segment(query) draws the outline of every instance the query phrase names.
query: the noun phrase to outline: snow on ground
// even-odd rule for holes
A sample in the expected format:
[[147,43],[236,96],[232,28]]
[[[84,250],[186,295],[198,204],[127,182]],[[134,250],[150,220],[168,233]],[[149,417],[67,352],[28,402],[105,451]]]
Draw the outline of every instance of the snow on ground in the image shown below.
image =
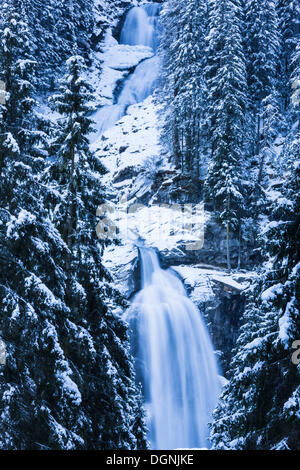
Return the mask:
[[196,303],[208,301],[214,297],[211,284],[211,274],[216,272],[213,270],[209,270],[196,267],[192,266],[180,265],[182,266],[173,266],[172,269],[178,273],[183,280],[187,288],[191,293],[191,300]]
[[104,61],[104,65],[109,67],[113,69],[121,71],[130,69],[137,66],[142,60],[153,57],[154,53],[152,48],[145,46],[138,45],[134,46],[117,44],[112,47],[107,48],[102,55],[102,60]]
[[191,299],[196,303],[208,301],[215,296],[212,288],[216,281],[221,283],[238,291],[244,290],[248,287],[252,274],[250,273],[228,273],[211,266],[206,267],[194,265],[190,266],[184,265],[171,267],[180,275],[189,291],[191,291]]
[[[92,144],[92,148],[96,150],[106,168],[108,169],[109,173],[103,177],[103,182],[108,189],[111,198],[126,198],[129,205],[134,203],[136,198],[141,198],[145,192],[150,190],[153,178],[153,174],[161,163],[161,151],[159,143],[159,132],[157,125],[156,107],[151,96],[143,102],[132,106],[127,109],[127,114],[124,116]],[[164,161],[165,169],[167,166]]]
[[230,276],[222,275],[223,276],[218,275],[214,275],[212,279],[215,281],[219,282],[238,291],[241,291],[245,289],[245,286],[246,288],[248,284],[243,284],[239,283],[236,281]]
[[142,103],[135,104],[127,109],[127,114],[120,119],[112,128],[108,129],[100,139],[95,142],[92,147],[99,150],[99,155],[101,155],[104,164],[111,174],[109,177],[113,179],[115,173],[127,167],[143,165],[149,157],[156,158],[160,155],[159,136],[157,128],[157,123],[156,108],[153,102],[153,98],[149,97]]
[[103,255],[103,263],[109,270],[113,276],[114,280],[114,285],[119,291],[123,295],[127,298],[129,297],[135,289],[134,283],[133,272],[134,261],[138,258],[138,252],[134,245],[128,243],[124,245],[112,245],[106,248]]
[[[189,249],[189,247],[196,245],[199,250],[198,242],[201,247],[204,231],[204,219],[205,215],[203,211],[199,213],[197,221],[197,227],[191,231],[186,223],[184,223],[184,217],[182,212],[174,210],[173,206],[133,204],[129,206],[126,197],[120,199],[119,204],[110,204],[108,214],[110,220],[114,223],[117,228],[110,232],[114,235],[118,232],[118,238],[125,243],[140,244],[143,240],[146,246],[156,248],[161,251],[179,249],[179,247]],[[106,205],[101,207],[101,215],[107,216]],[[106,233],[108,231],[104,230],[102,232]],[[186,220],[189,217],[187,213]]]
[[97,106],[102,106],[109,105],[113,103],[113,92],[116,86],[117,82],[125,78],[128,73],[129,72],[123,71],[114,70],[105,64],[101,65],[101,58],[102,54],[96,53],[97,56],[94,61],[94,67],[88,71],[88,79],[95,91],[95,95]]

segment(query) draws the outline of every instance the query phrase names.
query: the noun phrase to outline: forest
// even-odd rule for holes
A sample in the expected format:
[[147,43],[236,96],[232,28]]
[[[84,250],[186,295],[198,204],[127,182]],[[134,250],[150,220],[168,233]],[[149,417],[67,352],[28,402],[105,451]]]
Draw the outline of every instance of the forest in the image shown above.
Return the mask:
[[239,450],[299,450],[300,434],[300,247],[299,236],[300,190],[300,5],[298,0],[6,0],[1,0],[0,38],[0,450],[165,450],[180,449]]

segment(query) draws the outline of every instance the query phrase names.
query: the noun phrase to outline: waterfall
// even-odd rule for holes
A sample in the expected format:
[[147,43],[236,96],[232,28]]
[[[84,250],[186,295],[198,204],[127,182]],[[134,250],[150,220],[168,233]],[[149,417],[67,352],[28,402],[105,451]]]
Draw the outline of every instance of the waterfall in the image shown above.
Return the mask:
[[151,58],[144,61],[136,67],[135,71],[126,82],[124,87],[120,95],[117,103],[124,106],[128,106],[142,101],[148,97],[152,92],[154,87],[157,80],[158,73],[159,67],[159,60],[157,56]]
[[152,449],[201,448],[209,448],[209,433],[208,424],[211,420],[211,414],[216,405],[220,390],[217,364],[209,334],[199,311],[186,294],[183,284],[173,272],[161,269],[156,252],[151,249],[140,248],[142,289],[135,297],[127,314],[127,318],[133,330],[133,351],[136,358],[137,378],[142,382],[149,422],[149,438]]
[[137,7],[132,8],[127,15],[121,34],[121,44],[136,45],[142,45],[151,47],[155,51],[156,51],[158,43],[156,34],[157,20],[161,6],[154,3],[152,4],[147,4]]
[[[151,58],[143,61],[136,67],[134,71],[125,82],[122,90],[115,104],[110,106],[105,106],[100,109],[94,117],[97,127],[97,134],[91,137],[91,142],[96,141],[104,132],[110,128],[125,115],[128,106],[141,102],[147,98],[154,91],[159,73],[159,58],[155,55]],[[158,20],[161,7],[158,3],[151,3],[138,7],[133,7],[128,13],[121,32],[121,44],[125,44],[133,46],[140,45],[151,47],[155,54],[158,44]]]

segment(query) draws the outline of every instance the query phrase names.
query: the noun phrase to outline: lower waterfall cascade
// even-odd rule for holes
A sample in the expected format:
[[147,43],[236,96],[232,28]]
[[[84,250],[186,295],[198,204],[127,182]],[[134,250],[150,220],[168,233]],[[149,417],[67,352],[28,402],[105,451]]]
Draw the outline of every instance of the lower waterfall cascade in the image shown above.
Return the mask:
[[142,383],[147,413],[149,432],[149,440],[153,449],[210,448],[208,423],[211,422],[211,415],[216,405],[220,391],[220,381],[218,367],[212,344],[201,314],[197,308],[187,296],[183,285],[179,278],[170,270],[161,269],[157,254],[154,249],[140,248],[142,290],[137,293],[127,314],[127,320],[130,324],[133,332],[133,346],[138,380]]

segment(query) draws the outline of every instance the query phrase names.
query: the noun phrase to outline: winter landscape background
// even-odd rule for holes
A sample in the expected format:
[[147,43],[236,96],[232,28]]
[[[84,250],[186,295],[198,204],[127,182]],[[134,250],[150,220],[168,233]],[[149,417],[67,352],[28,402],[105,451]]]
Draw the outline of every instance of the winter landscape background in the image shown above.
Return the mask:
[[217,450],[299,450],[300,408],[299,231],[300,75],[300,6],[297,0],[170,0],[149,2],[134,0],[2,0],[0,20],[0,263],[0,450],[151,449],[202,448]]

